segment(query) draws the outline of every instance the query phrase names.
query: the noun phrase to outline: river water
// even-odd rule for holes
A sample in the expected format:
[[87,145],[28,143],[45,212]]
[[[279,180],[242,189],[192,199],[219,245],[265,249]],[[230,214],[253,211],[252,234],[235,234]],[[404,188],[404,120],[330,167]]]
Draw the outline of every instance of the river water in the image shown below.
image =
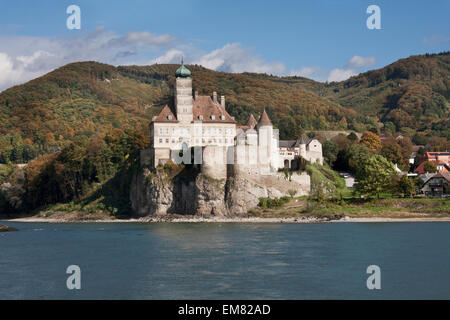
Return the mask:
[[[0,233],[0,299],[450,299],[450,222],[401,223],[322,223],[318,224],[234,223],[162,223],[152,224],[118,223],[85,223],[79,224],[3,223],[18,228],[18,232]],[[378,265],[381,271],[381,290],[369,290],[365,282],[369,276],[365,271],[369,265]],[[81,290],[69,290],[66,285],[68,265],[78,265],[81,270]]]

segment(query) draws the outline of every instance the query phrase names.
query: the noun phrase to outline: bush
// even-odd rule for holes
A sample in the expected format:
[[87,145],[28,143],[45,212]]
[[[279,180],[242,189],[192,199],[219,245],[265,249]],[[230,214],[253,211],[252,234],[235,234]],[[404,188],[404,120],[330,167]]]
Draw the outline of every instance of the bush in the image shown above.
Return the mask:
[[259,198],[259,201],[258,206],[262,208],[263,209],[267,209],[278,208],[289,202],[291,199],[290,197],[284,196],[280,198]]

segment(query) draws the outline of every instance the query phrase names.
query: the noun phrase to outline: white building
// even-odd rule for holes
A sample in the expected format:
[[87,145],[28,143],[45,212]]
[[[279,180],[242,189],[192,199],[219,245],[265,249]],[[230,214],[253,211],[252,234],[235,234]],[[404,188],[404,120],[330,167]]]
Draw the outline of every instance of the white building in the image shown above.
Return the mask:
[[176,160],[182,150],[201,150],[201,163],[210,174],[214,169],[218,172],[217,176],[223,177],[227,172],[226,165],[233,164],[236,170],[250,174],[271,174],[277,172],[279,168],[293,168],[292,161],[298,157],[302,157],[311,162],[323,163],[322,152],[322,147],[319,141],[315,139],[287,141],[278,141],[278,131],[274,129],[268,114],[264,110],[258,121],[251,115],[246,126],[237,126],[234,118],[229,115],[225,108],[225,97],[221,96],[219,104],[216,91],[212,96],[198,96],[197,92],[192,96],[192,85],[191,72],[183,64],[176,72],[176,81],[174,93],[174,105],[171,109],[167,104],[162,110],[159,115],[154,117],[151,123],[151,144],[150,151],[152,167],[162,165],[171,160]]
[[316,139],[303,139],[291,140],[279,140],[279,168],[286,168],[295,169],[296,163],[300,157],[312,163],[318,163],[323,165],[322,144]]

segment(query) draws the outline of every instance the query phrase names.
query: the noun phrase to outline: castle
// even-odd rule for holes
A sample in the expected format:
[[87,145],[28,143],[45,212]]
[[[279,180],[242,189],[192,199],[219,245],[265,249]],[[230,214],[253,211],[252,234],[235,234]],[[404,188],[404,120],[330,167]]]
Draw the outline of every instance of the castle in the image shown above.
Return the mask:
[[183,63],[176,71],[176,82],[174,90],[174,106],[173,111],[167,104],[158,115],[152,118],[151,127],[150,165],[155,168],[168,162],[201,164],[203,171],[212,177],[220,179],[226,178],[230,171],[230,164],[234,172],[239,171],[251,175],[268,175],[276,173],[279,168],[295,169],[295,163],[301,157],[311,162],[323,163],[322,147],[319,141],[315,139],[287,141],[278,141],[278,130],[273,128],[272,123],[265,109],[257,121],[252,114],[246,125],[238,125],[233,117],[226,111],[225,97],[221,95],[219,103],[216,91],[212,96],[199,96],[197,91],[193,94],[191,72]]

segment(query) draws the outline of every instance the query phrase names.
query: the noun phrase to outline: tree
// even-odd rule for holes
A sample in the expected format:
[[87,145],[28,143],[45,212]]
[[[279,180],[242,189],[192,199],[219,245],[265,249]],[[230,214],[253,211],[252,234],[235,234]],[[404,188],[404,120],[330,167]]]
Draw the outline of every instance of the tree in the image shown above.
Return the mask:
[[402,158],[402,162],[403,164],[407,164],[409,163],[409,159],[412,153],[413,149],[413,145],[411,139],[408,137],[404,137],[401,139],[399,139],[398,144],[400,146],[401,150]]
[[424,165],[424,172],[429,173],[436,173],[437,171],[437,166],[435,162],[433,161],[427,161]]
[[394,123],[390,121],[389,121],[385,123],[384,124],[384,132],[387,134],[391,134],[391,135],[395,133],[396,131],[396,127]]
[[359,169],[356,176],[357,180],[356,189],[357,191],[366,196],[371,197],[376,196],[378,199],[382,192],[386,192],[389,188],[391,179],[395,172],[393,165],[387,159],[380,155],[374,155],[362,163],[362,165]]
[[363,133],[363,134],[360,142],[365,145],[368,149],[375,152],[376,151],[380,149],[381,149],[382,146],[380,141],[380,137],[376,134],[370,131],[367,131]]
[[359,139],[357,135],[353,132],[351,132],[347,137],[349,140],[354,141],[358,141]]
[[395,139],[391,138],[388,139],[382,143],[381,153],[386,159],[395,164],[399,164],[403,163],[402,151],[401,148]]
[[407,177],[409,176],[406,175],[402,175],[401,177],[395,180],[394,188],[393,192],[400,195],[404,197],[411,197],[414,195],[415,191],[415,184],[413,180]]
[[323,155],[330,166],[332,166],[336,160],[337,159],[338,151],[338,144],[332,141],[328,140],[326,140],[323,145]]
[[293,189],[289,189],[288,192],[292,199],[297,193],[297,190]]

